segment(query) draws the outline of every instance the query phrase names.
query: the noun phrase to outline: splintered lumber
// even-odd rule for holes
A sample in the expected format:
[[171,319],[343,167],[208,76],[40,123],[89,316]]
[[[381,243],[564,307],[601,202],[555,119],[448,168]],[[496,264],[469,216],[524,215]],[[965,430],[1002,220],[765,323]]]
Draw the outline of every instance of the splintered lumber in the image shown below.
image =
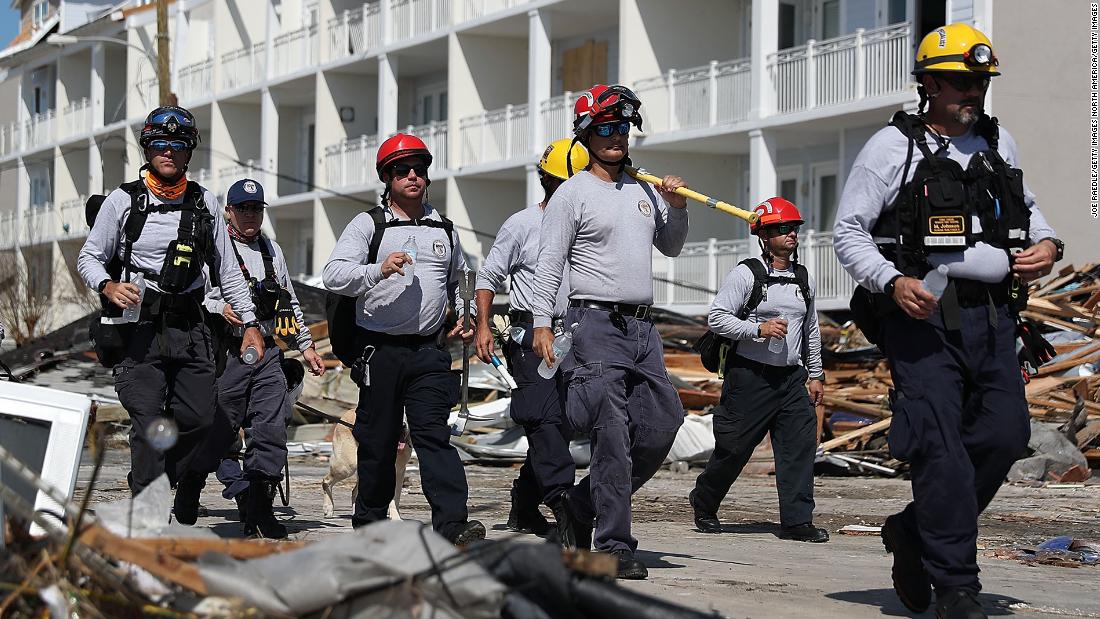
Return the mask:
[[879,418],[890,417],[892,413],[888,408],[858,403],[836,397],[827,393],[824,397],[824,404],[835,410],[839,409]]
[[146,552],[167,554],[179,559],[192,560],[208,552],[221,553],[237,559],[251,559],[294,550],[304,547],[309,544],[302,541],[281,541],[277,542],[262,540],[238,539],[174,538],[132,539],[132,541],[146,548]]
[[126,562],[139,566],[158,578],[185,588],[201,595],[206,595],[208,591],[196,566],[181,560],[165,552],[152,552],[143,544],[133,539],[124,538],[110,532],[98,525],[91,525],[80,534],[79,541],[94,550],[117,561]]
[[885,430],[889,428],[892,420],[887,418],[825,442],[820,444],[819,448],[826,452],[838,448],[843,447],[860,438]]

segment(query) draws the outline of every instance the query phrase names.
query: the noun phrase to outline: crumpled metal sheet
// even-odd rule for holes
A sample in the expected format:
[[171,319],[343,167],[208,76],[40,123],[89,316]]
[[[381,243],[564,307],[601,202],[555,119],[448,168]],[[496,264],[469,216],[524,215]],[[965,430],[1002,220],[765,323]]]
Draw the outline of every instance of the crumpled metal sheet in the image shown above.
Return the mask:
[[[473,561],[454,562],[459,551],[443,538],[418,522],[385,520],[377,522],[345,534],[325,539],[295,551],[244,561],[210,552],[198,560],[199,571],[211,595],[242,598],[249,604],[269,613],[296,616],[335,606],[330,617],[347,618],[473,619],[499,617],[507,589]],[[418,576],[445,561],[451,567],[438,576]]]

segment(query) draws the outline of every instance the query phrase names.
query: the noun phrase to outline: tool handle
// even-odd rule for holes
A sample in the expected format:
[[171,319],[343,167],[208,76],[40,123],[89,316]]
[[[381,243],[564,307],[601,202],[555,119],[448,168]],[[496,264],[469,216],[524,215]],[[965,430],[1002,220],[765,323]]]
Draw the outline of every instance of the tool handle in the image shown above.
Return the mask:
[[[723,201],[715,199],[696,191],[683,187],[675,189],[674,193],[702,203],[712,208],[742,219],[751,224],[756,222],[759,217],[755,212],[745,210]],[[657,185],[662,183],[662,179],[631,166],[625,166],[626,172],[635,179]]]

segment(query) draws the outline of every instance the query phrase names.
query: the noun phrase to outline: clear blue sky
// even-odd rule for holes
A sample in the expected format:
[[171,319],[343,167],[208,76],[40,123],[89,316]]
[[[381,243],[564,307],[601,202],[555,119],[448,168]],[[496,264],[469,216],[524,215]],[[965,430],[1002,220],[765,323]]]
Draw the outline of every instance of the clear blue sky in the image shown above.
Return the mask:
[[11,4],[8,0],[0,0],[0,48],[4,47],[18,34],[19,12],[10,8]]

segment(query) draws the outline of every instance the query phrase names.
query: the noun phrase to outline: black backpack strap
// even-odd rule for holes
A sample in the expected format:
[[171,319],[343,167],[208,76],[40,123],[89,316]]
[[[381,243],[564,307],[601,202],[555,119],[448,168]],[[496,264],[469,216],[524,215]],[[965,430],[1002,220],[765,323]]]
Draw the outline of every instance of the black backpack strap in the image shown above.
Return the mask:
[[809,284],[809,276],[808,271],[805,266],[799,263],[795,263],[795,279],[801,290],[807,309],[807,313],[809,312],[813,299],[811,290]]
[[274,252],[269,241],[261,235],[258,238],[258,245],[264,263],[265,279],[278,282],[274,265]]
[[983,113],[975,124],[975,130],[977,134],[985,139],[991,151],[998,152],[999,140],[999,120],[995,117],[991,117]]
[[146,188],[142,180],[121,184],[119,188],[126,192],[131,197],[131,206],[124,227],[124,246],[122,262],[123,271],[126,281],[129,281],[130,273],[134,268],[132,262],[133,245],[140,236],[142,232],[150,210]]
[[245,279],[247,280],[251,279],[251,275],[237,247],[237,241],[231,237],[230,240],[230,245],[233,250],[239,266]]
[[758,260],[754,258],[746,258],[738,264],[747,266],[753,274],[753,285],[749,296],[746,302],[738,313],[738,319],[744,320],[757,308],[763,299],[765,283],[768,277],[766,267]]
[[381,206],[376,206],[368,211],[374,223],[374,232],[369,244],[368,257],[368,264],[373,264],[376,262],[378,253],[385,230],[392,224],[387,219],[384,211]]

